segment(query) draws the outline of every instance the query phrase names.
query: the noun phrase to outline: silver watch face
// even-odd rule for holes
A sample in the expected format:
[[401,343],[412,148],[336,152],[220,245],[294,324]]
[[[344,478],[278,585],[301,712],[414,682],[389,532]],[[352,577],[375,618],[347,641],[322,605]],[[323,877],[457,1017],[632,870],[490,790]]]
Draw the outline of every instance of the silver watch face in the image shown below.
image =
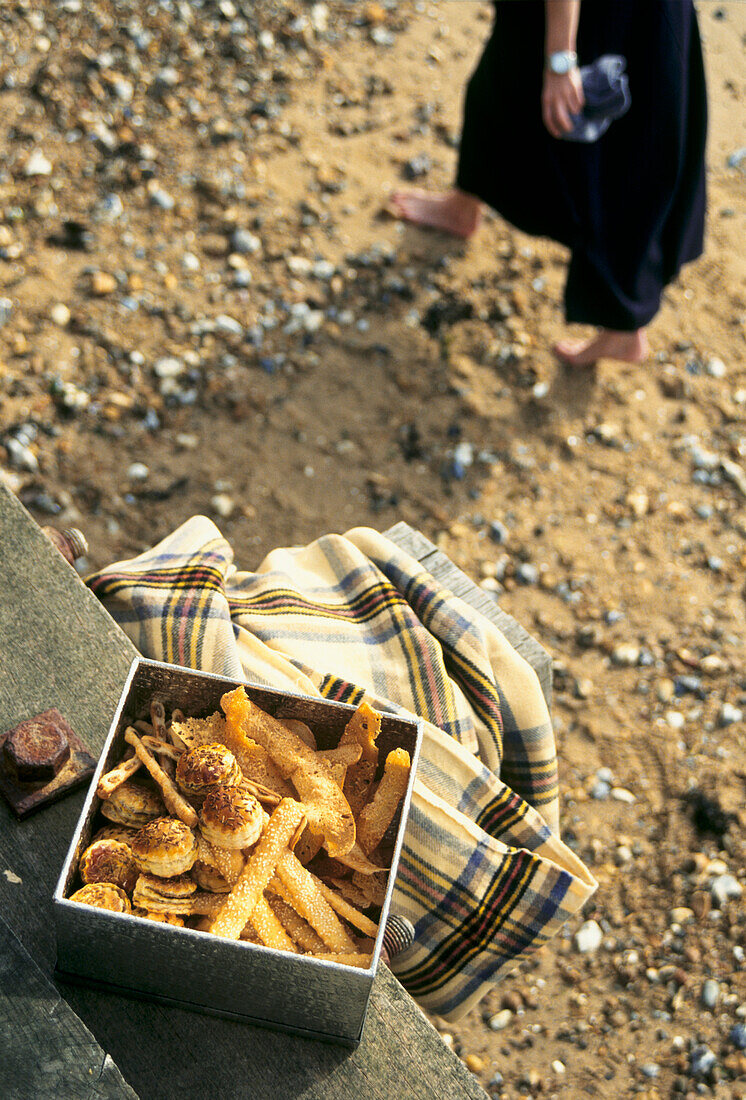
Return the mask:
[[549,58],[549,66],[552,72],[559,75],[568,73],[576,65],[576,56],[573,52],[564,51],[552,54]]

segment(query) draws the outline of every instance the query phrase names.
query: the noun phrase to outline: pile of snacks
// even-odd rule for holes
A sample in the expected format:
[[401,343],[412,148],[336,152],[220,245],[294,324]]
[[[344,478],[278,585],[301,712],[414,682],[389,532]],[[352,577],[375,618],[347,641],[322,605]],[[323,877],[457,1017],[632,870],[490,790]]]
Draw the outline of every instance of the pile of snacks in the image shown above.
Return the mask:
[[410,755],[398,747],[381,760],[376,742],[382,717],[365,702],[354,712],[335,748],[318,751],[314,734],[302,721],[272,717],[250,701],[243,686],[223,695],[219,711],[204,719],[188,718],[175,709],[168,721],[162,701],[152,700],[149,722],[137,722],[124,731],[128,754],[99,780],[97,790],[105,822],[79,859],[78,872],[84,884],[70,900],[158,921],[194,928],[227,938],[248,940],[272,948],[366,968],[370,963],[390,863],[393,823],[409,782]]

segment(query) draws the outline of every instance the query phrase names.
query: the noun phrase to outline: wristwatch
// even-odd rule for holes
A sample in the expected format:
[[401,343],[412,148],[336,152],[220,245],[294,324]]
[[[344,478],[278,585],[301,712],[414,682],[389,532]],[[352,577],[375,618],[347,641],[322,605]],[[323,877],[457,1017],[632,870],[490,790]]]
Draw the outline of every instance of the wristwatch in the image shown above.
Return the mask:
[[566,50],[554,52],[548,55],[546,61],[547,66],[552,73],[560,75],[568,73],[577,66],[577,55],[574,51]]

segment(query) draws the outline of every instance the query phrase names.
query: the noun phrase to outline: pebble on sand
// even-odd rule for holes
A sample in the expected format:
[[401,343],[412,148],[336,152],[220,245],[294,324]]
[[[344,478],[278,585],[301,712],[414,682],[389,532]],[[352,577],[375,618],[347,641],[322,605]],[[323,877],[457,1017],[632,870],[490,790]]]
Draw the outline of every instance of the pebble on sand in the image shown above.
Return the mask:
[[484,1058],[476,1054],[470,1053],[465,1056],[464,1060],[465,1064],[470,1071],[476,1074],[481,1073],[487,1064]]
[[743,892],[743,888],[736,878],[732,874],[724,873],[716,876],[710,884],[710,890],[713,901],[717,904],[719,908],[723,908],[729,900],[741,898]]
[[211,498],[211,504],[215,512],[222,518],[228,518],[234,513],[236,506],[235,500],[227,494],[217,494]]
[[55,324],[63,328],[67,326],[71,319],[71,314],[69,308],[63,303],[55,303],[50,310],[50,318]]
[[34,150],[27,159],[24,171],[27,177],[44,176],[48,176],[52,173],[53,167],[52,163],[41,150]]
[[117,289],[117,280],[112,274],[102,271],[94,271],[91,277],[91,291],[96,296],[105,296],[110,294]]
[[713,979],[707,979],[703,985],[701,993],[701,999],[702,1003],[706,1008],[711,1009],[715,1008],[720,998],[720,987],[718,982]]
[[588,920],[579,928],[575,935],[575,942],[577,950],[581,953],[592,953],[598,950],[603,941],[603,932],[597,921],[593,920]]
[[503,1009],[489,1018],[489,1027],[494,1031],[498,1031],[502,1030],[508,1026],[514,1017],[514,1013],[509,1009]]

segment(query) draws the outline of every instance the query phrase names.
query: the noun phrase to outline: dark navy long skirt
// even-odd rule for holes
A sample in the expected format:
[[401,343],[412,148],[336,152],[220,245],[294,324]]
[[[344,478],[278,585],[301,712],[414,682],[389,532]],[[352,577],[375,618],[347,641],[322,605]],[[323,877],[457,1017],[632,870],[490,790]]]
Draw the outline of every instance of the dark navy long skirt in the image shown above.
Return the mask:
[[544,0],[498,0],[493,31],[467,89],[456,186],[479,197],[522,231],[555,239],[572,249],[564,300],[567,320],[628,332],[646,325],[658,311],[662,292],[683,265],[702,253],[705,210],[705,151],[707,107],[703,61],[695,11],[690,0],[582,0],[578,34],[579,64],[585,64],[607,52],[626,57],[632,107],[594,144],[584,145],[551,138],[542,123],[540,102],[544,59]]

